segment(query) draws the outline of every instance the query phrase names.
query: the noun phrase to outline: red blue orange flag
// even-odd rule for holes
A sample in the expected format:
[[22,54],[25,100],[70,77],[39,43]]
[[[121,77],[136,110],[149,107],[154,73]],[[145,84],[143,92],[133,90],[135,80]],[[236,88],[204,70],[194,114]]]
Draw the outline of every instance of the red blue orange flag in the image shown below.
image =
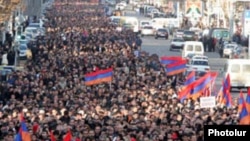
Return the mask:
[[223,101],[225,105],[225,106],[229,107],[232,106],[232,97],[230,91],[231,89],[230,78],[229,74],[228,74],[223,83]]
[[166,65],[171,64],[176,62],[184,60],[182,59],[184,58],[177,56],[170,56],[168,57],[162,57],[160,58],[161,64]]
[[31,136],[28,130],[26,123],[25,124],[23,113],[21,113],[20,116],[21,126],[18,133],[15,138],[15,141],[31,141]]
[[172,64],[167,65],[166,68],[166,72],[168,76],[170,76],[178,74],[184,72],[186,69],[186,60],[183,60],[176,62]]
[[221,87],[216,97],[216,99],[217,103],[222,104],[223,104],[223,88]]
[[238,113],[241,113],[243,107],[243,103],[245,103],[245,101],[242,91],[240,91],[240,94],[238,102]]
[[249,114],[250,112],[250,88],[248,88],[248,90],[246,100],[246,108]]
[[210,87],[211,79],[211,75],[212,74],[208,73],[206,74],[194,82],[193,87],[193,88],[190,93],[190,98],[194,99],[192,100],[197,100],[199,97],[203,95],[205,89],[209,87]]
[[209,71],[208,73],[201,77],[197,80],[186,86],[179,92],[178,97],[181,102],[183,102],[183,100],[190,98],[194,100],[196,100],[201,96],[202,96],[205,90],[205,89],[209,88],[211,81],[211,75]]
[[195,80],[195,71],[191,71],[191,73],[189,73],[187,77],[185,83],[184,81],[184,86],[186,86],[194,82]]
[[22,141],[22,138],[20,133],[18,131],[18,133],[15,137],[14,141]]
[[75,141],[82,141],[78,138],[76,138]]
[[72,136],[70,131],[69,130],[63,139],[63,141],[71,141],[72,140]]
[[111,68],[103,70],[99,70],[95,72],[89,73],[85,75],[85,84],[88,86],[98,84],[105,82],[110,82],[112,81],[113,69]]
[[25,122],[23,120],[21,123],[21,127],[19,132],[21,133],[22,141],[31,141],[31,136],[29,132]]
[[52,131],[50,131],[50,141],[56,141],[56,139]]
[[181,88],[183,89],[178,93],[178,99],[183,103],[185,99],[187,99],[189,95],[192,88],[192,85],[191,84],[186,87]]
[[240,119],[240,123],[238,124],[243,125],[250,125],[250,115],[247,110],[246,108],[246,104],[247,103],[243,102],[242,112],[241,110],[239,118]]

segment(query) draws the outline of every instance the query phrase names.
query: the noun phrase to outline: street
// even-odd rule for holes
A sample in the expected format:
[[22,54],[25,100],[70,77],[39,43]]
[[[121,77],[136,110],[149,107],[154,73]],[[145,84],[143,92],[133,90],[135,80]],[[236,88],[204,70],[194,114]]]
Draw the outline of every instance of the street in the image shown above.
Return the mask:
[[[171,36],[169,40],[161,39],[156,39],[153,37],[147,36],[149,37],[142,37],[143,44],[142,45],[142,50],[150,53],[151,54],[156,54],[161,57],[162,56],[181,56],[181,52],[179,51],[169,51],[169,49],[171,41]],[[205,52],[205,54],[209,59],[209,64],[211,68],[212,71],[217,71],[219,74],[216,80],[214,88],[214,91],[217,92],[219,91],[222,85],[223,78],[224,76],[220,73],[224,66],[224,63],[225,65],[227,59],[223,58],[220,58],[219,54],[216,52]],[[128,10],[125,11],[127,17],[128,16],[135,16],[140,20],[142,20],[149,19],[145,17],[140,15],[134,11]],[[238,97],[239,93],[239,90],[234,88],[232,94],[234,98]],[[131,8],[126,8],[129,9]]]
[[40,0],[25,0],[26,7],[24,11],[24,15],[32,16],[36,16],[39,17],[41,13],[41,9],[42,1]]

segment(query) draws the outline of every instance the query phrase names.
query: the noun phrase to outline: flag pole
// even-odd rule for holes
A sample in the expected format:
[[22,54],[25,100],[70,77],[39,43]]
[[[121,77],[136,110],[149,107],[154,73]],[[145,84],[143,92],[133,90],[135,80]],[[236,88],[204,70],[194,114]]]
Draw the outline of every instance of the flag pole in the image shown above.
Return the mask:
[[110,81],[109,84],[109,88],[111,91],[112,85],[112,81]]

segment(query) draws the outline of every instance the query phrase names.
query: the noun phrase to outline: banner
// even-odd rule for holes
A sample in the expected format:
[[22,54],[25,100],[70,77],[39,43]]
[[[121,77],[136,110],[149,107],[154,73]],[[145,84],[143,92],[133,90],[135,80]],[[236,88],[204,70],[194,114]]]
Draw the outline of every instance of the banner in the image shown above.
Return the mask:
[[216,105],[216,100],[215,96],[211,96],[209,97],[200,97],[200,108],[214,108]]

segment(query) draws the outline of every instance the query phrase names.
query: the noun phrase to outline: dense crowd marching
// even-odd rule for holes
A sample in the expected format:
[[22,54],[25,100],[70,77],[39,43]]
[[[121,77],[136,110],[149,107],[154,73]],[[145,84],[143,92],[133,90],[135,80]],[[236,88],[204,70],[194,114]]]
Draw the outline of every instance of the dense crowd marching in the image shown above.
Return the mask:
[[[26,63],[27,71],[17,71],[9,75],[6,83],[0,82],[0,109],[0,140],[9,141],[13,141],[20,127],[20,113],[23,113],[24,118],[32,137],[32,141],[45,141],[50,140],[50,131],[53,133],[57,141],[62,141],[66,133],[70,130],[74,139],[77,138],[83,141],[181,141],[203,141],[203,124],[237,124],[238,116],[236,106],[230,109],[222,108],[217,108],[206,110],[199,108],[199,102],[195,102],[191,100],[186,100],[181,104],[177,98],[177,91],[179,86],[175,84],[174,79],[167,77],[164,69],[161,65],[158,58],[154,56],[150,56],[146,53],[136,54],[140,49],[142,41],[136,34],[129,30],[118,32],[105,15],[104,8],[99,5],[93,5],[89,3],[73,4],[63,4],[56,0],[57,5],[52,8],[45,16],[48,20],[45,24],[47,31],[46,36],[38,39],[36,43],[37,47],[32,50],[33,58]],[[112,67],[114,70],[112,84],[104,83],[92,86],[86,86],[84,80],[84,74]]]

